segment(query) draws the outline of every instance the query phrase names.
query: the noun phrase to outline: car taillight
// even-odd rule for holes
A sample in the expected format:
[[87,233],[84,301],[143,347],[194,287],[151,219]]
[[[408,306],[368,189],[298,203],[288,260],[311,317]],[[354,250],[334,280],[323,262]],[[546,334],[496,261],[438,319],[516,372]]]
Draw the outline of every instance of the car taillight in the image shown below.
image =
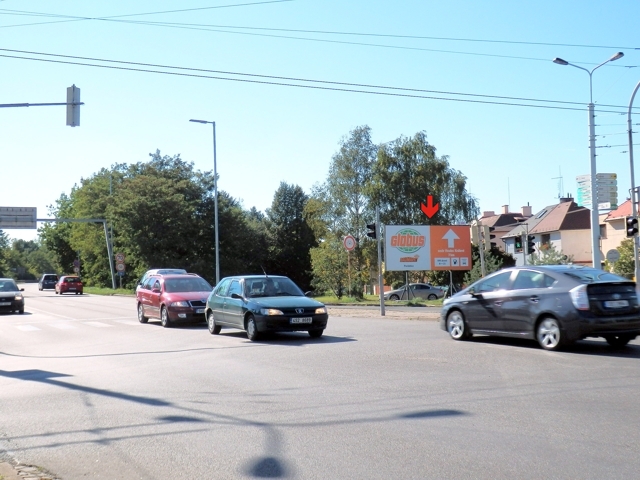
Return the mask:
[[570,297],[576,309],[581,310],[589,310],[589,301],[587,293],[587,285],[581,285],[570,290]]

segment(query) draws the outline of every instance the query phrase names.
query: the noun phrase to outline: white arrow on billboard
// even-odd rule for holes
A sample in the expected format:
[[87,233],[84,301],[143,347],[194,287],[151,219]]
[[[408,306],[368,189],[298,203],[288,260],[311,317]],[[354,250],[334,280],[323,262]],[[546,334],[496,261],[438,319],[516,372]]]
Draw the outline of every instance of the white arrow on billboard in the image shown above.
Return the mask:
[[454,248],[454,244],[455,240],[457,240],[461,237],[458,237],[454,231],[450,229],[447,232],[443,237],[443,239],[447,240],[448,244],[448,248]]

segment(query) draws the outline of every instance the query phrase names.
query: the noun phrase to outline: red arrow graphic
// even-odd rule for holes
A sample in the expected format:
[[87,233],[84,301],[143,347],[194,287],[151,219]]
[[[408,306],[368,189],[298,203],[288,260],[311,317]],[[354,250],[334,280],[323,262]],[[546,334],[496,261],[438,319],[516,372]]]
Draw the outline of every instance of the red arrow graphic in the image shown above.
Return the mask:
[[430,194],[426,197],[427,205],[421,202],[421,209],[424,214],[429,218],[430,218],[438,212],[439,208],[439,202],[434,205],[433,204],[433,198]]

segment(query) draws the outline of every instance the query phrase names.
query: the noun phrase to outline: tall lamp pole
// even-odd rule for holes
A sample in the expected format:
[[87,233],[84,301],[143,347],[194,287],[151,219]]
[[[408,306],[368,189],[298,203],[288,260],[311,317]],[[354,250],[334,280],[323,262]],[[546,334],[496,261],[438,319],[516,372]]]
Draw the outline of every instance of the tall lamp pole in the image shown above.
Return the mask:
[[213,127],[213,148],[214,170],[214,212],[215,246],[215,264],[216,286],[220,280],[219,243],[218,214],[218,199],[217,176],[216,144],[216,126],[215,122],[194,119],[190,119],[190,122],[193,122],[205,124],[211,124]]
[[[636,94],[640,88],[640,81],[636,86],[631,96],[628,111],[628,135],[629,147],[630,169],[630,174],[631,188],[630,192],[631,196],[632,211],[632,215],[635,219],[638,214],[636,201],[638,200],[638,192],[636,188],[634,174],[633,142],[632,127],[632,119],[631,115],[633,102]],[[633,238],[634,246],[633,250],[634,254],[634,271],[635,281],[638,282],[640,278],[640,268],[638,256],[639,250],[639,238],[636,233]]]
[[590,70],[568,62],[560,58],[554,58],[553,62],[560,65],[569,65],[589,73],[590,101],[588,105],[589,129],[590,166],[591,188],[591,225],[592,247],[592,262],[594,268],[600,269],[601,265],[600,260],[599,233],[599,214],[597,198],[596,176],[597,172],[596,167],[594,109],[592,94],[592,75],[595,70],[609,62],[617,60],[625,55],[621,52],[618,52],[609,59]]

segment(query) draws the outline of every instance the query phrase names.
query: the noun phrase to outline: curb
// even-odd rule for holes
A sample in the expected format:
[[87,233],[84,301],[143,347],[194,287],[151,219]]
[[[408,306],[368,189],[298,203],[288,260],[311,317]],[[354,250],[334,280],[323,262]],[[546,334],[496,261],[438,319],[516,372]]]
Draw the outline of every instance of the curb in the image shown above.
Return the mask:
[[6,462],[0,462],[0,480],[59,480],[59,477],[42,470],[40,468],[28,465],[19,465],[14,466],[10,463]]

